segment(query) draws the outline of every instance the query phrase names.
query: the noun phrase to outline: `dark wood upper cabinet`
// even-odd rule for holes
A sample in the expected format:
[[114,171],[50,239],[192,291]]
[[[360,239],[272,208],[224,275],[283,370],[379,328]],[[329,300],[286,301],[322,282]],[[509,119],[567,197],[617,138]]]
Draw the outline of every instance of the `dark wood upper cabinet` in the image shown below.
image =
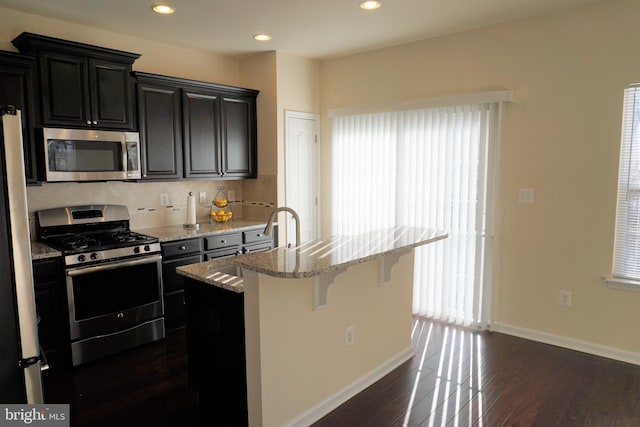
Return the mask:
[[181,113],[181,92],[179,88],[171,85],[164,85],[157,79],[138,76],[137,89],[140,140],[141,144],[142,170],[142,179],[179,179],[183,177],[182,120]]
[[228,177],[256,177],[257,173],[256,131],[257,127],[256,120],[256,97],[247,95],[234,95],[228,94],[221,97],[222,139],[223,173]]
[[37,124],[34,114],[37,96],[36,79],[37,70],[35,58],[10,52],[0,51],[0,105],[13,105],[22,112],[22,124],[24,159],[26,180],[27,184],[37,184],[37,171],[34,128]]
[[185,168],[185,178],[218,178],[222,176],[220,133],[220,97],[218,93],[185,89],[183,93],[183,108]]
[[132,64],[141,55],[28,33],[23,33],[11,41],[21,52],[37,56],[39,61],[39,78],[41,94],[41,121],[44,126],[86,127],[110,129],[135,129],[136,125],[134,81],[131,75]]
[[230,179],[253,178],[257,177],[257,137],[256,102],[258,91],[254,90],[146,73],[136,72],[140,134],[144,161],[143,170],[143,179]]

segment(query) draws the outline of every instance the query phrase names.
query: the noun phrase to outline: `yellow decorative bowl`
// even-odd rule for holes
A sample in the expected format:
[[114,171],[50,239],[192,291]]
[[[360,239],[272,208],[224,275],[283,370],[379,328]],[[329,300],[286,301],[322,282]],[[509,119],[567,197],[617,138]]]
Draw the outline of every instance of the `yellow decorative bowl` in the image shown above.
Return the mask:
[[226,199],[215,199],[214,198],[213,203],[216,207],[224,207],[228,205],[228,200]]
[[231,219],[233,213],[231,212],[226,212],[222,213],[216,212],[211,212],[210,215],[216,222],[226,222],[230,219]]

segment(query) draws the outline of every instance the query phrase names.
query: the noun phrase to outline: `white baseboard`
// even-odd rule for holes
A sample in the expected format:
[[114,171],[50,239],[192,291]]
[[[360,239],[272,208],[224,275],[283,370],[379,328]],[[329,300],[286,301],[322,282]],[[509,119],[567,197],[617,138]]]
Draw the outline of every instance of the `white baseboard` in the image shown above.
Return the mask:
[[589,342],[558,335],[551,334],[497,322],[491,324],[491,330],[497,332],[565,348],[633,364],[640,365],[640,354]]
[[287,422],[283,427],[307,427],[338,407],[351,398],[382,378],[414,356],[414,346],[410,346],[386,361],[376,368],[335,394],[329,397],[293,419]]

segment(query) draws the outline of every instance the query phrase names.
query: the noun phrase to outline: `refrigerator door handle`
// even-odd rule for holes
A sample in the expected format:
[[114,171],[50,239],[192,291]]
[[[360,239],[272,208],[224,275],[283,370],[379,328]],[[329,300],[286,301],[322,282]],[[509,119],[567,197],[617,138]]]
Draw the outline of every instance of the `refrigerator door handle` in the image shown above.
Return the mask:
[[42,372],[48,371],[50,368],[50,366],[47,359],[46,354],[42,349],[41,352],[40,357],[41,361],[40,370]]
[[32,365],[36,364],[42,360],[40,356],[34,356],[32,357],[27,358],[23,359],[20,359],[18,363],[20,368],[25,369]]

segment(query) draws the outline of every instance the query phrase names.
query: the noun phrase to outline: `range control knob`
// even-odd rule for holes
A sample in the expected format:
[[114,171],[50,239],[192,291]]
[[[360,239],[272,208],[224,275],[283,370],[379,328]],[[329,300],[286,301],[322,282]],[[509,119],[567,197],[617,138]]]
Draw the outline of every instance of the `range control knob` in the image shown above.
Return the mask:
[[136,246],[133,251],[137,254],[140,253],[140,247]]
[[96,253],[92,253],[90,256],[91,260],[97,260],[98,258],[98,254]]
[[149,252],[151,249],[149,245],[145,245],[144,247],[144,251]]
[[86,259],[85,255],[79,255],[77,258],[79,262],[84,262]]

